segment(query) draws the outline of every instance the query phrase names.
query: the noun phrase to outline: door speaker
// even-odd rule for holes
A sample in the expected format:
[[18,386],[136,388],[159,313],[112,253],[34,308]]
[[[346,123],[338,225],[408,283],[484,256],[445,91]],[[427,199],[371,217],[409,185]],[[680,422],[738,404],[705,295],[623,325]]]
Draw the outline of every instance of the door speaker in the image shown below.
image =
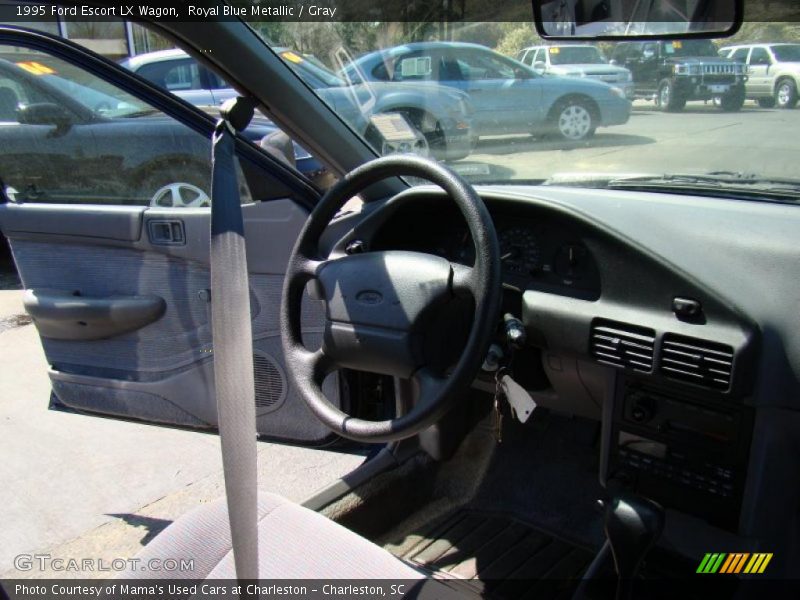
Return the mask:
[[253,355],[255,383],[255,399],[256,411],[258,415],[273,411],[279,408],[285,400],[287,392],[286,377],[282,368],[272,356],[264,352],[256,350]]

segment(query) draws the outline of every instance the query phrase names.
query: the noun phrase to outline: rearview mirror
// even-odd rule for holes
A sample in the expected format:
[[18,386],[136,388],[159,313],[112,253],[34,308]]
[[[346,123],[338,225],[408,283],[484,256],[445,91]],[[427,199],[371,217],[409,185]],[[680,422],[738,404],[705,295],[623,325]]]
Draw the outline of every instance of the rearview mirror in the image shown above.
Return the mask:
[[698,36],[709,37],[719,37],[733,34],[738,30],[742,20],[742,0],[532,0],[537,30],[544,39],[615,39],[657,37],[662,39]]

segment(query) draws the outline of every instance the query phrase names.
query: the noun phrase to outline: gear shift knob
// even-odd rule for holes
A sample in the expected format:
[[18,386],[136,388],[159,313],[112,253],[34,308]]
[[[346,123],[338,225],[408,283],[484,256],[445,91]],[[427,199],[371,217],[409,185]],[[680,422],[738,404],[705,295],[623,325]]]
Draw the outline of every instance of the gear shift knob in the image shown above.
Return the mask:
[[664,510],[660,505],[648,499],[631,495],[622,495],[613,498],[606,507],[605,520],[605,533],[611,549],[620,583],[617,598],[626,598],[630,589],[630,583],[637,573],[645,556],[653,546],[662,532],[664,521]]

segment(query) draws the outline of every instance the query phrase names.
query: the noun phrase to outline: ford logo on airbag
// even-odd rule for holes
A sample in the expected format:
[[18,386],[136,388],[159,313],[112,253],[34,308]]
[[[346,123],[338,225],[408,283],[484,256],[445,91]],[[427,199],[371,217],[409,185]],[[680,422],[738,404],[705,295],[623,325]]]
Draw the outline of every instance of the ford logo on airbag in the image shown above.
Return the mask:
[[360,303],[367,305],[377,305],[383,302],[383,295],[379,292],[375,290],[365,290],[360,292],[356,296],[356,300]]

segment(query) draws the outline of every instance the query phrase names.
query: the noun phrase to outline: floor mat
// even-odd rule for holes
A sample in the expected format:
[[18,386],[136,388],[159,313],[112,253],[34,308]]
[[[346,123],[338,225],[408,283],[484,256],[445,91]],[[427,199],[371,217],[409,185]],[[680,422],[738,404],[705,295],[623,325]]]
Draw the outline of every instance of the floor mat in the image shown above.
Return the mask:
[[469,502],[468,508],[489,511],[499,511],[530,523],[561,538],[574,541],[585,547],[598,549],[605,540],[602,527],[602,511],[597,510],[597,499],[602,498],[604,494],[598,480],[599,447],[596,442],[597,426],[588,420],[566,418],[538,410],[525,426],[510,420],[504,428],[503,441],[495,449],[491,462],[475,495]]
[[592,553],[555,537],[519,520],[500,514],[464,509],[457,511],[427,530],[419,533],[420,541],[404,553],[402,558],[415,565],[443,576],[469,580],[475,591],[491,598],[504,599],[534,597],[538,599],[570,597],[576,579],[580,578],[593,557]]

